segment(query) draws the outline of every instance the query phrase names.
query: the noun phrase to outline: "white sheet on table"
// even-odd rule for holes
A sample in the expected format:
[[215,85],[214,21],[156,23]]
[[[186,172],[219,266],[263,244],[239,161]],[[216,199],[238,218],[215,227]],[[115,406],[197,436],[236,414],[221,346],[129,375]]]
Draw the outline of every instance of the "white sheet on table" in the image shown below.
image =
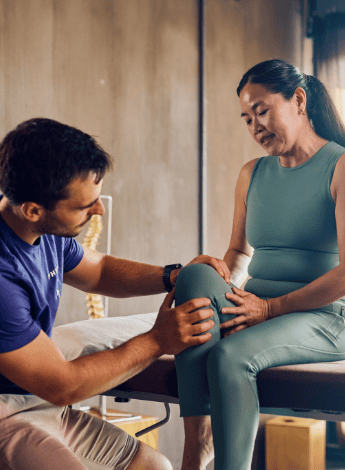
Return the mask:
[[72,360],[77,357],[89,354],[98,351],[114,348],[130,339],[151,329],[158,314],[156,313],[143,314],[95,319],[90,319],[69,324],[59,326],[53,329],[52,338],[54,342],[62,352],[67,360]]

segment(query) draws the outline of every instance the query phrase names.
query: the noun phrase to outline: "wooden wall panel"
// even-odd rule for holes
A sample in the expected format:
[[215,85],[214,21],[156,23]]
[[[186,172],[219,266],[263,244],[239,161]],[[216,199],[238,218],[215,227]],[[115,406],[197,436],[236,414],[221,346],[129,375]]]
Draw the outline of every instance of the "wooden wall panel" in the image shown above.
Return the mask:
[[[198,117],[197,84],[198,57],[197,44],[197,11],[195,2],[182,0],[171,2],[154,0],[138,1],[61,0],[57,2],[42,0],[17,0],[13,2],[2,0],[1,4],[1,62],[0,81],[4,98],[0,113],[0,130],[2,135],[23,120],[37,116],[46,116],[80,128],[93,135],[115,157],[115,171],[105,177],[104,192],[114,198],[112,253],[119,256],[162,265],[177,261],[185,263],[198,254],[198,184],[197,123]],[[111,315],[157,310],[163,296],[130,300],[110,300]],[[65,288],[58,319],[60,323],[85,318],[85,311],[81,295]]]
[[234,204],[234,191],[240,169],[247,161],[264,155],[264,151],[251,138],[243,121],[240,117],[241,112],[236,89],[243,74],[253,65],[269,58],[280,58],[291,62],[298,66],[301,66],[301,23],[300,0],[277,0],[273,2],[266,0],[241,0],[237,1],[217,0],[207,0],[206,5],[207,48],[206,52],[207,74],[207,120],[208,130],[207,134],[208,150],[208,246],[207,253],[223,258],[230,241]]
[[[80,128],[94,136],[115,158],[115,170],[105,178],[104,193],[112,196],[114,203],[112,238],[112,253],[119,256],[160,264],[189,261],[198,252],[198,85],[197,2],[193,0],[0,0],[0,135],[4,134],[25,119],[37,116],[46,116]],[[239,0],[207,0],[207,85],[208,117],[208,225],[209,253],[222,257],[228,245],[232,223],[234,188],[240,168],[246,161],[262,154],[262,150],[254,145],[239,117],[240,110],[235,91],[238,82],[244,72],[258,61],[275,55],[298,63],[300,46],[299,0]],[[180,467],[182,455],[183,431],[178,407],[174,405],[171,421],[160,432],[160,450],[170,458],[175,469]],[[83,294],[65,286],[56,324],[71,322],[87,318]],[[110,301],[110,315],[124,315],[158,310],[162,296]],[[161,417],[164,413],[160,405],[134,403],[130,405],[135,411]]]
[[[197,254],[198,248],[198,90],[197,9],[195,0],[144,0],[72,0],[0,0],[0,132],[1,136],[25,119],[40,116],[52,118],[80,128],[94,136],[115,157],[114,173],[106,175],[103,192],[113,197],[112,253],[118,256],[162,265],[174,262],[186,263]],[[176,469],[182,456],[183,432],[178,407],[174,406],[171,423],[160,432],[160,450],[170,457]],[[65,286],[57,318],[56,325],[87,318],[84,294]],[[164,295],[136,299],[110,300],[110,316],[152,311],[157,311]],[[162,405],[131,403],[129,407],[160,417],[164,411]],[[100,248],[105,248],[103,239]]]

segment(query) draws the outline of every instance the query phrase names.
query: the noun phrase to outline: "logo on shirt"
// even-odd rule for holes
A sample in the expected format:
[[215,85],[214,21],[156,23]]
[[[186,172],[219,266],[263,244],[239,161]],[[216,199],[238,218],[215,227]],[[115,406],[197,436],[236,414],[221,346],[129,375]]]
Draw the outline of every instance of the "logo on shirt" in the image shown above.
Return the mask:
[[58,270],[58,265],[54,270],[49,273],[48,274],[48,279],[52,278],[53,277],[57,274]]

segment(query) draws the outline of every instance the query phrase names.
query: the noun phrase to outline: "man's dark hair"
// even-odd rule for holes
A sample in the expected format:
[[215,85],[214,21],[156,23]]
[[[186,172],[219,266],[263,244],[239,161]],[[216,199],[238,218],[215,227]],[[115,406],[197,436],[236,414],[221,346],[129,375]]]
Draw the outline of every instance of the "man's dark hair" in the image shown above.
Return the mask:
[[112,166],[112,159],[97,143],[93,137],[75,128],[50,119],[40,118],[34,118],[20,124],[13,130],[8,133],[0,144],[0,189],[12,204],[17,205],[27,202],[34,202],[43,206],[48,210],[53,210],[57,202],[68,197],[66,189],[69,183],[77,177],[86,177],[90,172],[96,174],[96,184]]

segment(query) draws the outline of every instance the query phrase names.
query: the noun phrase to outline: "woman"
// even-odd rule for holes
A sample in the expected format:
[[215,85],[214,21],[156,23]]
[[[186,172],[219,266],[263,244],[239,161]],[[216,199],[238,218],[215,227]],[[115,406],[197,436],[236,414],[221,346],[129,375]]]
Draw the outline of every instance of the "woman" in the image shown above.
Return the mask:
[[249,470],[259,417],[259,406],[256,383],[256,375],[265,368],[287,364],[319,362],[345,359],[345,321],[342,315],[345,307],[345,252],[345,131],[326,90],[317,78],[304,75],[291,65],[279,60],[269,60],[256,65],[244,75],[237,90],[242,110],[242,116],[254,140],[266,150],[268,156],[251,160],[241,170],[235,190],[235,208],[232,234],[229,248],[224,258],[232,274],[238,270],[243,258],[251,257],[253,246],[254,252],[248,268],[249,279],[242,290],[228,284],[211,267],[204,265],[187,266],[179,273],[176,286],[176,306],[195,297],[210,297],[214,312],[212,338],[202,345],[187,349],[176,357],[179,386],[181,414],[186,420],[211,414],[215,454],[215,470]]

